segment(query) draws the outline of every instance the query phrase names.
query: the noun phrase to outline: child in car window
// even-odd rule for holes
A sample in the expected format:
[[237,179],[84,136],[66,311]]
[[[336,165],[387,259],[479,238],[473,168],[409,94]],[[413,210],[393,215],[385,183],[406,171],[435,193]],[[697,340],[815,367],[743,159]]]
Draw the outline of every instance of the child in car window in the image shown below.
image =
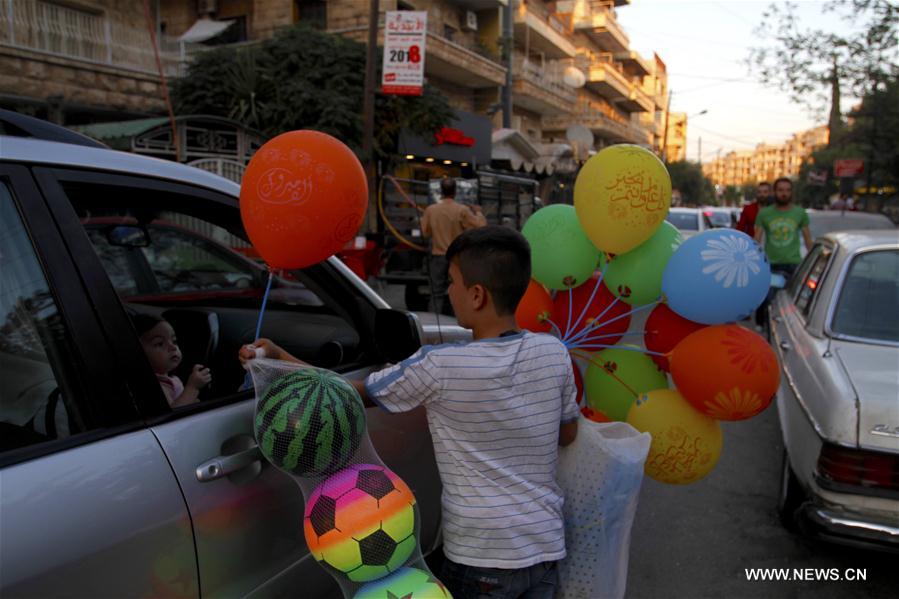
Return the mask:
[[182,360],[182,355],[177,343],[175,332],[170,323],[160,317],[144,314],[132,315],[132,322],[138,334],[145,353],[165,395],[170,407],[175,408],[198,402],[199,391],[211,382],[212,378],[210,369],[199,364],[194,365],[185,386],[177,376],[168,374],[178,367]]

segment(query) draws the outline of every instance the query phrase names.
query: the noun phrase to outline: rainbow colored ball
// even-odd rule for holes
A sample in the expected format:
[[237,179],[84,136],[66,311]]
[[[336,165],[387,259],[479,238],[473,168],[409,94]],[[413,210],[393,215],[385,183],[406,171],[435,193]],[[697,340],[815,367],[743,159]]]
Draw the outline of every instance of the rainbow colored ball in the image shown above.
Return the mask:
[[276,379],[258,400],[254,422],[255,437],[263,454],[272,464],[290,474],[302,477],[313,477],[327,475],[345,467],[359,447],[365,432],[365,411],[362,402],[353,386],[340,375],[326,370],[310,368],[290,373]]
[[397,598],[410,599],[452,599],[452,595],[440,581],[431,573],[415,568],[405,567],[385,578],[366,584],[354,595],[354,599],[393,599]]
[[408,486],[394,473],[385,467],[371,464],[357,464],[338,472],[327,479],[314,490],[307,503],[304,515],[304,533],[310,552],[322,565],[327,566],[346,576],[353,582],[367,582],[384,577],[404,566],[416,547],[416,521],[415,498]]

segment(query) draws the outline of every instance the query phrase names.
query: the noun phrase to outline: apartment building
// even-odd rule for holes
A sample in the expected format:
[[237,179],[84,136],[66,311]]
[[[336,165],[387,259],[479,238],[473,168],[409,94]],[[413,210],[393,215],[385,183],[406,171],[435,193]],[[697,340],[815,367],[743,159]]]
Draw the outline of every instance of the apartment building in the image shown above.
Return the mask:
[[[3,0],[0,12],[0,107],[26,112],[61,124],[75,124],[159,114],[165,110],[160,76],[150,39],[150,31],[158,31],[156,4],[152,2],[149,28],[142,2],[131,0],[90,0],[66,2],[51,0]],[[185,57],[193,46],[159,34],[160,59],[163,72],[170,77],[179,74]]]
[[827,126],[820,126],[809,130],[795,134],[788,140],[781,144],[758,144],[752,151],[731,152],[721,158],[703,164],[703,172],[715,184],[725,186],[739,186],[744,184],[765,181],[771,182],[782,176],[796,178],[802,165],[816,149],[827,145],[829,135]]

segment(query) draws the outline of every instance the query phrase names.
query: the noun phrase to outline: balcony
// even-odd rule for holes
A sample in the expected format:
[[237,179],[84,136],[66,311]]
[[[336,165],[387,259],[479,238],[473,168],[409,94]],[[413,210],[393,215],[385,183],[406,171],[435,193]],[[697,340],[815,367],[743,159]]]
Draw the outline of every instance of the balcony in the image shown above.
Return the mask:
[[575,56],[576,50],[574,44],[568,40],[568,34],[566,26],[542,6],[533,0],[527,3],[518,0],[514,13],[514,39],[518,41],[528,39],[529,50],[543,53],[547,58],[570,58]]
[[587,0],[583,12],[576,12],[573,16],[573,22],[575,29],[585,32],[597,46],[606,51],[615,53],[628,51],[629,45],[629,39],[617,21],[614,10],[614,3],[610,0]]
[[650,66],[642,56],[635,51],[615,52],[614,59],[622,64],[627,72],[633,76],[642,78],[651,74]]
[[632,88],[631,84],[620,70],[620,65],[615,65],[609,55],[579,55],[576,64],[586,75],[586,85],[595,92],[612,102],[629,99]]
[[640,112],[653,112],[655,108],[652,98],[645,93],[638,86],[633,86],[627,97],[617,103],[622,109],[629,113]]
[[[446,37],[441,23],[429,18],[425,57],[425,74],[442,79],[466,88],[479,88],[505,85],[506,68],[498,62],[499,58],[492,52],[478,43],[471,37],[456,32],[452,39]],[[359,15],[332,22],[329,31],[363,43],[367,42],[368,22],[368,15]],[[383,12],[379,17],[378,45],[383,47],[383,21],[384,17]]]
[[644,145],[651,145],[651,135],[645,130],[628,123],[614,119],[598,108],[586,103],[580,103],[572,115],[545,117],[541,120],[544,131],[564,131],[573,123],[579,123],[591,130],[598,138],[603,139],[611,143],[632,143]]
[[[0,46],[91,64],[155,75],[158,71],[152,46],[146,29],[131,28],[117,22],[104,13],[96,13],[51,3],[32,0],[7,0],[0,12]],[[186,44],[165,36],[159,36],[160,58],[164,73],[169,76],[181,76],[186,60],[191,53],[204,47],[194,44]]]
[[527,60],[522,54],[517,53],[513,58],[513,73],[514,77],[513,102],[517,105],[542,115],[564,113],[568,113],[572,111],[577,100],[577,94],[575,89],[565,84],[562,76],[565,66],[562,62],[552,61],[542,66],[532,61]]

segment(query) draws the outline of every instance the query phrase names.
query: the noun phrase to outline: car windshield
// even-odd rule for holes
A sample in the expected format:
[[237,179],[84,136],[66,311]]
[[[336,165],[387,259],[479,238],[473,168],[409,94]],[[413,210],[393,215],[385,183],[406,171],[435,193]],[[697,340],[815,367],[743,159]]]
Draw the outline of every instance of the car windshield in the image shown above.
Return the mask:
[[850,230],[894,229],[895,225],[886,216],[862,213],[855,213],[848,212],[840,214],[811,214],[809,221],[810,232],[813,239],[830,232]]
[[842,288],[831,325],[833,333],[874,340],[899,342],[899,320],[895,316],[896,307],[899,303],[899,250],[883,250],[864,253],[854,259]]
[[717,227],[730,227],[732,224],[731,216],[729,212],[719,211],[708,211],[706,214],[713,225]]
[[696,213],[688,212],[669,212],[666,220],[677,228],[683,230],[698,230],[698,219]]

